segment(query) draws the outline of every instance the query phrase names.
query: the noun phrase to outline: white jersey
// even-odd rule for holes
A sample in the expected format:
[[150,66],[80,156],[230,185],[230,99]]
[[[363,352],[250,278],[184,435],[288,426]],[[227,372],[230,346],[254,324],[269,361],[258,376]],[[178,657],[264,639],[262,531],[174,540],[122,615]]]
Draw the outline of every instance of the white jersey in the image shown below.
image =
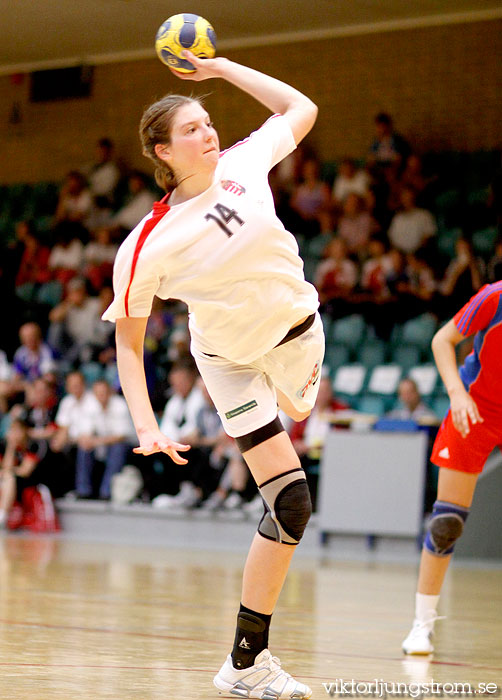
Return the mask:
[[316,311],[319,303],[316,289],[304,279],[303,265],[294,236],[287,232],[276,215],[268,178],[268,171],[296,147],[288,121],[280,115],[275,115],[249,137],[221,153],[213,183],[206,191],[187,201],[171,207],[166,203],[156,203],[152,211],[131,233],[120,247],[114,266],[114,300],[102,318],[112,321],[122,317],[149,317],[154,296],[183,300],[189,307],[189,326],[194,347],[202,352],[221,356],[240,364],[246,364],[270,351],[295,323]]

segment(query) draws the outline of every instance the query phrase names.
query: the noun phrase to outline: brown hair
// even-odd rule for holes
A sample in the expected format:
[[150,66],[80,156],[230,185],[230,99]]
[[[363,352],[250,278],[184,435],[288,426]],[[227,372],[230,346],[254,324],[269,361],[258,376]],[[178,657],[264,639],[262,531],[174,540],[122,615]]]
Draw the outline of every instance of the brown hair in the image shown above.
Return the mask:
[[175,174],[165,161],[161,160],[155,153],[155,147],[157,143],[170,144],[173,121],[179,108],[187,104],[194,103],[202,104],[201,99],[173,94],[165,96],[148,107],[144,112],[141,119],[139,129],[143,155],[151,159],[156,166],[155,179],[158,185],[167,192],[176,187]]

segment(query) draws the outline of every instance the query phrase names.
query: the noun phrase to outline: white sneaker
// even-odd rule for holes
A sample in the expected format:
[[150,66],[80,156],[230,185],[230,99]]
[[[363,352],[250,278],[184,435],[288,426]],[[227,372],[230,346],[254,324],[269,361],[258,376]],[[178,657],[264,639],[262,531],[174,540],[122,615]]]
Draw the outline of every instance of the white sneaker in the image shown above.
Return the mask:
[[201,506],[201,510],[212,511],[217,510],[221,508],[225,500],[225,496],[218,492],[215,491],[209,495],[207,499],[203,502]]
[[250,502],[246,503],[243,507],[243,511],[248,514],[252,515],[256,515],[262,513],[264,509],[263,499],[260,494],[257,494]]
[[430,654],[434,651],[434,647],[432,641],[435,620],[444,619],[444,617],[433,616],[429,620],[420,621],[415,618],[411,631],[403,642],[402,647],[404,653],[410,655],[426,655]]
[[223,503],[223,510],[235,510],[241,507],[243,503],[243,498],[238,493],[234,492],[230,494],[226,498]]
[[236,697],[247,698],[255,698],[263,700],[305,700],[312,697],[312,690],[307,686],[298,682],[289,674],[281,669],[280,662],[278,658],[271,655],[268,649],[264,649],[256,658],[253,666],[245,669],[237,669],[233,667],[231,655],[229,655],[218,673],[213,680],[214,684],[218,690],[227,692]]
[[200,493],[196,487],[190,482],[182,482],[179,493],[173,497],[169,505],[170,506],[187,508],[191,508],[196,505],[200,499]]

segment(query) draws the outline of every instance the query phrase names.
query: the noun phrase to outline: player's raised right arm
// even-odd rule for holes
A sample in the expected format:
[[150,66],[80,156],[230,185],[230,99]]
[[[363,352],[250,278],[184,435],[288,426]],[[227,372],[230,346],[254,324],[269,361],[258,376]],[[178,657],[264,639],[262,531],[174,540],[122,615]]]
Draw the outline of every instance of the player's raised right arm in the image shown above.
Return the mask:
[[195,72],[189,73],[181,73],[171,69],[173,73],[181,79],[198,81],[210,78],[221,78],[229,82],[253,97],[273,112],[282,114],[289,121],[296,145],[309,133],[317,118],[318,108],[308,97],[288,84],[263,73],[225,58],[219,57],[212,59],[201,59],[195,56],[191,52],[185,51],[184,55],[196,68]]
[[177,451],[187,451],[190,446],[174,442],[160,432],[149,398],[146,382],[143,359],[143,350],[145,333],[148,317],[132,318],[117,318],[116,330],[117,363],[122,390],[127,402],[140,443],[139,447],[133,450],[139,454],[148,455],[158,452],[163,452],[167,454],[178,464],[184,464],[188,461],[181,457]]

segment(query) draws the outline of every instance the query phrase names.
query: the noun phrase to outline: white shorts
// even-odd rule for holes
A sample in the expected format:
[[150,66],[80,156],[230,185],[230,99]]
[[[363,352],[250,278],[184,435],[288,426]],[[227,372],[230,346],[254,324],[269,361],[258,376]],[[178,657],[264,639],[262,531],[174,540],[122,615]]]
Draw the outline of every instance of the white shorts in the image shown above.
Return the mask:
[[322,322],[317,312],[312,326],[301,335],[273,349],[250,364],[241,365],[218,356],[209,356],[197,350],[192,343],[191,351],[194,357],[201,376],[220,416],[225,432],[232,437],[241,437],[273,421],[278,414],[276,388],[284,393],[298,411],[305,412],[313,408],[317,396],[325,346]]

